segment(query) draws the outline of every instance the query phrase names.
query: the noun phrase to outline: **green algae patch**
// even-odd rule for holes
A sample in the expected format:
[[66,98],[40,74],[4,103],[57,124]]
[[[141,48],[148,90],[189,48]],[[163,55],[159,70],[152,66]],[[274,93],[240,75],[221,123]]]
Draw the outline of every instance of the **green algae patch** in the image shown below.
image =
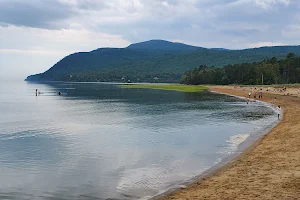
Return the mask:
[[118,86],[122,88],[144,89],[155,89],[166,90],[170,90],[184,92],[199,92],[207,90],[207,88],[203,86],[193,85],[174,84],[122,84]]

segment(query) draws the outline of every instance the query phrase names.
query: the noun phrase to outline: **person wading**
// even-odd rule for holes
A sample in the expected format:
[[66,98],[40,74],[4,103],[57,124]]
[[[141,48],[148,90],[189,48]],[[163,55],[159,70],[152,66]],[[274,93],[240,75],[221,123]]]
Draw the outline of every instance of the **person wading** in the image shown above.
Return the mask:
[[278,121],[280,119],[280,115],[281,111],[280,105],[278,105],[277,109]]

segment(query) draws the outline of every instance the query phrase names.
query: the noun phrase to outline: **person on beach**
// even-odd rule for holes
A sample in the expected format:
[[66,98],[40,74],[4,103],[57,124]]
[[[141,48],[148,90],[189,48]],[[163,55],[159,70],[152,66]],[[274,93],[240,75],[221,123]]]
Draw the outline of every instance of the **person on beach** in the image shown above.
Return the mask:
[[36,89],[36,97],[38,94],[38,89]]
[[248,96],[250,99],[251,93],[251,92],[249,92]]
[[280,105],[279,104],[276,110],[278,117],[278,121],[280,119],[280,115],[281,111]]
[[260,90],[260,95],[259,93],[260,98],[262,98],[263,92],[262,91],[262,87]]

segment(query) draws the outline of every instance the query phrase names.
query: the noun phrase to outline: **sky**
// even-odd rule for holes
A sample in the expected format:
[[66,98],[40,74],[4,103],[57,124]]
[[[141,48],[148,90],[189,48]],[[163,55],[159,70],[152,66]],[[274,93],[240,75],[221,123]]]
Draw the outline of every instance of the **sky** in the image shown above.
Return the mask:
[[103,47],[125,47],[132,43],[155,39],[161,39],[210,48],[219,48],[240,49],[264,46],[283,45],[300,45],[300,0],[0,0],[0,79],[23,80],[29,75],[43,72],[67,55],[76,52],[89,51]]

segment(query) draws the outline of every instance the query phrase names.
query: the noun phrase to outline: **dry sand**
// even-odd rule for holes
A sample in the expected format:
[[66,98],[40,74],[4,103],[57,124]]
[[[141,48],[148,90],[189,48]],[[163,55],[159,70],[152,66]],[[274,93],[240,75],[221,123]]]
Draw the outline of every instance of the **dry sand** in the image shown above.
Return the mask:
[[[293,96],[285,96],[278,94],[265,93],[262,100],[274,104],[281,105],[284,110],[284,115],[282,121],[266,135],[247,149],[236,159],[207,177],[197,181],[186,188],[159,198],[163,200],[176,199],[215,199],[226,200],[241,199],[245,200],[266,199],[300,200],[300,98]],[[249,88],[236,88],[229,86],[215,86],[210,88],[211,90],[245,97],[251,89]]]

